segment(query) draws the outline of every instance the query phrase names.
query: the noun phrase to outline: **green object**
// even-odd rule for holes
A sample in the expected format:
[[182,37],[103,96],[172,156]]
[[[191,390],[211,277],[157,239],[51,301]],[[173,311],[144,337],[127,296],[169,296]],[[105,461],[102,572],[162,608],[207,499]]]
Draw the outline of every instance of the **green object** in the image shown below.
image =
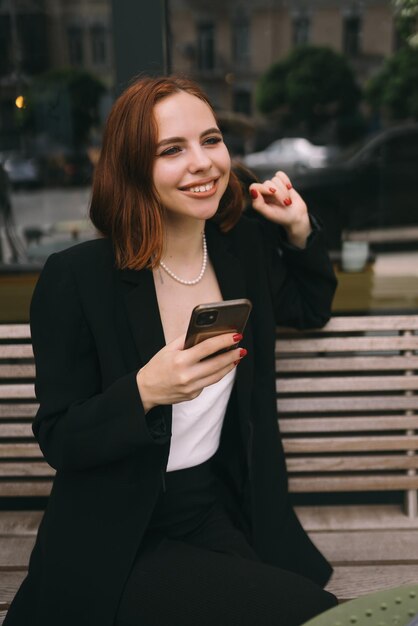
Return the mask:
[[394,588],[363,596],[348,602],[343,603],[305,623],[303,626],[351,626],[355,625],[360,626],[418,626],[418,581],[417,584]]

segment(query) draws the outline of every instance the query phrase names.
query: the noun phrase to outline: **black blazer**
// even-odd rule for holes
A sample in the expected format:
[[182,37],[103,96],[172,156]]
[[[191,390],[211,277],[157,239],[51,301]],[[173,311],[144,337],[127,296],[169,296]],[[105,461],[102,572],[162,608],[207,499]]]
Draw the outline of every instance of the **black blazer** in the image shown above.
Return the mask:
[[[29,572],[7,615],[4,626],[112,626],[121,594],[162,485],[170,444],[171,406],[156,407],[145,416],[136,384],[136,373],[165,343],[151,271],[116,270],[111,242],[104,238],[75,246],[48,259],[35,290],[31,308],[31,327],[37,374],[36,391],[40,406],[33,429],[46,460],[58,471],[30,561]],[[213,223],[206,226],[208,249],[224,299],[248,297],[254,306],[242,343],[248,350],[248,356],[240,363],[216,458],[216,469],[226,487],[221,496],[236,523],[242,527],[262,560],[305,575],[323,585],[330,576],[331,568],[303,531],[289,503],[284,457],[277,429],[274,346],[276,321],[298,327],[319,327],[328,320],[335,283],[334,275],[319,230],[314,231],[304,251],[286,244],[281,229],[263,220],[242,219],[228,234],[221,234]]]

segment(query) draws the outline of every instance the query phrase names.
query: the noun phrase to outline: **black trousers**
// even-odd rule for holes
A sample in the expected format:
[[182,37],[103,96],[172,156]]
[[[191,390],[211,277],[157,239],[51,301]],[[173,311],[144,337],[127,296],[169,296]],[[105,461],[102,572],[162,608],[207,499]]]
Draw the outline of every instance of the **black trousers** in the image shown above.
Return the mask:
[[297,626],[337,604],[335,597],[303,577],[261,562],[241,532],[232,523],[217,501],[215,480],[210,470],[210,461],[199,466],[166,474],[166,490],[161,496],[153,516],[150,527],[126,584],[117,615],[116,626]]

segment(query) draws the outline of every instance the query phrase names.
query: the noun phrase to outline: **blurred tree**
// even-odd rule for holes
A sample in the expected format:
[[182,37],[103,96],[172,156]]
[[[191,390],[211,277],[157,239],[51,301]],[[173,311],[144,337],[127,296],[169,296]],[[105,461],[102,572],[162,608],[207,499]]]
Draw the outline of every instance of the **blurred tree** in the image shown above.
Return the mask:
[[396,13],[396,23],[398,32],[401,40],[413,47],[418,47],[418,0],[392,0],[393,5]]
[[357,86],[352,70],[343,56],[326,47],[301,46],[296,48],[284,59],[272,65],[260,79],[256,93],[256,104],[261,112],[282,118],[286,124],[296,126],[304,125],[312,133],[322,125],[333,120],[354,119],[361,96],[361,89]]
[[409,119],[418,120],[418,48],[408,46],[402,48],[391,57],[387,58],[381,70],[369,83],[366,90],[366,98],[375,111],[382,111],[392,120],[404,120]]
[[81,70],[69,68],[49,71],[36,77],[31,84],[27,97],[27,125],[37,132],[43,132],[51,137],[68,145],[77,147],[86,143],[88,139],[90,129],[99,119],[98,107],[101,98],[105,91],[105,86],[95,77],[88,72]]

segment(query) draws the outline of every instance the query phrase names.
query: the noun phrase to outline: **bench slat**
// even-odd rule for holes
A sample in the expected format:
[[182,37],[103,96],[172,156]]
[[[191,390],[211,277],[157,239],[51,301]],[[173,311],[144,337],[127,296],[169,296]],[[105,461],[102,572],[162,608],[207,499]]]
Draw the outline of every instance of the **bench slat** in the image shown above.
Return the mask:
[[279,353],[276,363],[276,369],[280,374],[302,372],[306,374],[318,372],[337,372],[340,374],[345,371],[367,372],[376,371],[399,371],[418,370],[418,356],[372,356],[364,355],[360,357],[345,356],[335,357],[308,357],[290,358],[282,357]]
[[374,436],[364,437],[313,437],[309,438],[305,437],[291,439],[285,438],[283,440],[284,449],[287,454],[301,453],[336,452],[386,451],[413,450],[418,450],[418,436]]
[[39,447],[37,443],[1,443],[1,454],[2,458],[43,458],[42,454]]
[[290,476],[289,481],[290,490],[294,493],[331,493],[352,492],[375,491],[403,491],[411,489],[415,490],[418,489],[418,476],[402,476],[397,474],[380,476],[374,475],[351,476],[341,475],[335,476],[316,476],[318,477],[306,476],[300,477]]
[[35,366],[31,364],[9,364],[5,365],[0,363],[0,379],[19,378],[35,378]]
[[0,324],[0,339],[30,339],[30,329],[29,324]]
[[41,511],[20,511],[0,511],[0,536],[7,535],[36,535],[39,524],[43,515]]
[[301,418],[297,417],[288,419],[284,418],[279,419],[280,430],[282,434],[301,433],[332,433],[347,432],[394,431],[410,429],[418,429],[418,416],[391,415],[389,416],[365,416],[329,418],[328,417],[318,418]]
[[47,477],[55,475],[55,470],[44,461],[36,462],[30,461],[32,462],[4,462],[0,463],[0,478],[25,477],[29,477],[33,478],[40,477]]
[[5,419],[9,419],[32,418],[34,417],[39,407],[39,404],[29,403],[25,404],[21,403],[0,403],[0,418]]
[[418,455],[410,456],[406,455],[368,456],[364,455],[360,456],[328,457],[318,457],[300,458],[288,457],[286,463],[289,473],[337,472],[342,471],[346,471],[352,473],[355,471],[374,470],[397,470],[418,469]]
[[35,536],[26,535],[28,536],[12,536],[0,537],[0,569],[15,567],[14,568],[20,567],[24,569],[28,567],[29,557],[35,541]]
[[[0,438],[33,438],[33,434],[31,426],[31,423],[22,424],[22,423],[0,423]],[[1,446],[3,445],[0,441],[0,462],[1,460]]]
[[354,337],[349,336],[333,338],[326,337],[316,338],[304,338],[302,342],[300,339],[286,339],[276,342],[276,353],[288,354],[295,353],[347,352],[376,351],[374,352],[391,351],[414,351],[418,350],[418,335],[403,337],[405,336]]
[[393,589],[403,585],[416,584],[418,581],[418,564],[406,565],[400,565],[392,563],[379,565],[336,566],[332,577],[326,588],[329,591],[337,596],[340,602],[351,600],[364,595],[369,594],[386,589]]
[[418,410],[418,396],[407,397],[402,395],[396,396],[369,396],[359,397],[353,396],[321,398],[316,397],[310,398],[280,398],[277,402],[277,409],[280,415],[287,413],[301,413],[320,412],[331,413],[344,412],[367,411],[381,411]]
[[34,384],[17,384],[15,385],[0,385],[0,399],[23,399],[21,398],[34,399],[35,397],[35,391]]
[[52,481],[43,480],[36,481],[12,480],[6,481],[0,480],[0,497],[45,497],[49,496],[52,486]]
[[324,554],[332,554],[333,562],[338,564],[369,562],[393,562],[402,563],[402,561],[410,562],[414,560],[418,563],[418,546],[416,530],[404,529],[395,533],[391,530],[379,530],[375,529],[372,533],[368,531],[358,531],[354,532],[342,531],[337,534],[332,532],[315,533],[315,542]]
[[0,359],[33,359],[33,350],[31,344],[15,344],[17,345],[0,344]]
[[[324,329],[318,329],[314,332],[322,333],[333,332],[348,332],[375,331],[410,330],[418,330],[418,319],[417,315],[379,315],[375,316],[335,316],[329,321]],[[294,329],[279,327],[278,332],[279,335],[283,333],[295,332]],[[301,334],[307,334],[312,333],[312,329],[305,331],[296,331]]]
[[289,393],[296,393],[341,392],[350,391],[354,392],[369,391],[393,391],[418,390],[418,376],[363,376],[327,377],[288,379],[283,378],[278,380],[276,385],[278,394]]

